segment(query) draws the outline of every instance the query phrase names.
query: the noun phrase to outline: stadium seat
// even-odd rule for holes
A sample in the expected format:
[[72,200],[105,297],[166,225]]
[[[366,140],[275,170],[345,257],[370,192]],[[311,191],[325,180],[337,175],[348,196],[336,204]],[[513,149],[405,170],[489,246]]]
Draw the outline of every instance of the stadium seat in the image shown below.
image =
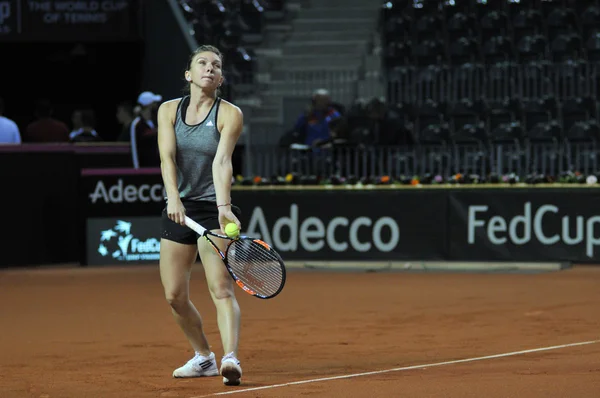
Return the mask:
[[285,8],[285,0],[258,0],[258,2],[265,10],[270,11],[283,11]]
[[396,67],[408,64],[410,60],[411,54],[411,41],[392,41],[385,47],[384,54],[384,63],[388,69],[392,69]]
[[550,44],[550,51],[553,61],[557,62],[572,59],[579,59],[582,54],[581,48],[581,39],[578,34],[575,33],[559,34]]
[[442,117],[443,109],[439,103],[431,100],[427,100],[415,109],[415,134],[420,143],[436,143],[440,144],[446,141],[447,138],[443,129],[444,121]]
[[481,50],[482,54],[483,61],[487,64],[494,64],[500,62],[507,61],[511,59],[513,54],[512,47],[512,43],[509,36],[493,36],[483,43]]
[[586,39],[590,37],[594,33],[600,31],[600,7],[596,6],[590,6],[583,11],[580,15],[580,21],[582,32],[583,37]]
[[451,64],[458,65],[476,61],[478,56],[477,42],[473,38],[462,37],[458,39],[453,41],[449,44],[448,51],[448,56]]
[[582,59],[570,59],[568,58],[561,62],[557,62],[554,66],[554,73],[555,89],[558,96],[565,98],[581,95],[581,90],[592,86],[594,83],[591,76],[586,73],[586,62]]
[[567,99],[562,103],[561,110],[562,127],[565,132],[567,132],[578,122],[585,122],[589,120],[591,116],[589,111],[590,105],[588,105],[586,99],[578,97],[574,98]]
[[481,18],[480,23],[480,31],[482,40],[486,41],[493,36],[503,35],[504,36],[509,36],[509,25],[508,18],[506,13],[502,11],[495,11],[495,10],[486,14]]
[[401,15],[394,15],[388,19],[384,22],[382,32],[384,44],[388,44],[397,41],[402,41],[408,38],[409,40],[411,37],[411,21],[410,17]]
[[455,142],[482,142],[483,123],[475,104],[470,98],[464,98],[450,105],[447,116],[450,126],[451,139]]
[[415,82],[413,82],[413,77],[415,73],[415,66],[398,66],[388,70],[387,77],[387,89],[386,98],[388,103],[399,103],[414,99]]
[[557,7],[552,9],[547,15],[546,19],[547,35],[548,41],[552,41],[559,35],[578,31],[577,30],[577,22],[574,10],[560,7]]
[[512,96],[515,90],[517,72],[516,74],[515,70],[517,66],[514,63],[504,62],[489,65],[486,70],[486,86],[484,91],[485,97],[492,101],[500,101]]
[[553,91],[553,81],[551,71],[553,66],[548,60],[540,60],[538,61],[531,61],[523,63],[518,67],[517,82],[521,96],[525,98],[539,98]]
[[405,8],[405,12],[417,19],[421,16],[426,15],[436,14],[438,10],[439,6],[439,0],[412,0],[409,4],[407,8]]
[[504,174],[514,172],[521,176],[525,164],[526,154],[523,146],[524,138],[523,129],[519,121],[507,123],[501,124],[490,132],[490,141],[492,145],[490,153],[492,166],[492,170],[499,174]]
[[205,15],[197,15],[191,20],[191,24],[194,36],[196,40],[200,42],[207,43],[214,42],[213,37],[215,37],[218,27],[214,27],[209,23],[207,21],[208,17]]
[[[380,11],[380,22],[384,22],[384,23],[393,18],[403,16],[407,7],[408,9],[409,0],[382,0],[382,3]],[[281,0],[279,1],[285,1]]]
[[426,125],[423,129],[419,131],[417,136],[418,143],[422,146],[442,146],[448,144],[449,136],[449,130],[448,132],[447,127],[443,122],[438,124],[432,124]]
[[517,43],[517,47],[516,49],[518,56],[519,61],[521,62],[538,61],[544,59],[546,55],[546,48],[547,42],[546,38],[542,35],[531,35],[522,37]]
[[562,169],[561,163],[564,159],[563,148],[562,130],[558,121],[553,120],[548,122],[542,122],[535,125],[533,129],[526,132],[526,143],[527,157],[529,161],[527,173],[538,173],[543,170],[550,175],[557,175]]
[[517,121],[516,111],[511,106],[511,101],[507,99],[503,101],[486,101],[484,114],[485,116],[485,126],[488,136],[492,135],[491,131],[497,129],[500,125],[512,123]]
[[551,120],[547,121],[544,121],[537,123],[530,129],[526,131],[526,138],[527,142],[532,143],[546,143],[556,145],[562,140],[562,130],[559,122],[555,120]]
[[448,169],[451,161],[451,151],[449,145],[449,131],[448,126],[442,116],[444,110],[442,105],[432,100],[427,100],[416,109],[415,134],[419,150],[420,168],[423,172],[435,174],[444,174],[444,171]]
[[252,84],[254,81],[254,74],[256,61],[251,50],[241,47],[237,47],[228,51],[225,56],[227,60],[226,69],[225,68],[226,75],[230,77],[229,80],[236,83],[236,87],[242,88],[242,84]]
[[566,0],[566,6],[575,10],[576,14],[580,17],[585,11],[586,10],[591,7],[598,7],[600,2],[599,0]]
[[[485,125],[480,116],[480,110],[478,104],[469,98],[464,98],[459,101],[451,105],[447,116],[450,123],[450,142],[452,147],[454,172],[467,173],[476,173],[487,169],[488,165],[488,154],[489,144],[485,130]],[[484,171],[483,174],[488,174]]]
[[239,31],[225,28],[219,32],[217,37],[213,39],[213,42],[216,42],[221,51],[227,54],[231,53],[235,53],[236,49],[241,41],[242,33]]
[[403,126],[410,127],[411,131],[414,125],[415,115],[415,111],[414,107],[411,103],[407,102],[397,102],[396,104],[392,104],[391,107],[392,111],[396,114],[398,118],[399,124]]
[[413,45],[412,51],[412,55],[415,63],[420,66],[433,65],[439,64],[441,61],[445,60],[445,48],[443,42],[440,40],[435,39],[431,40],[426,40]]
[[542,34],[543,32],[543,18],[539,10],[531,9],[522,9],[512,18],[513,38],[516,39],[524,36]]
[[414,28],[414,36],[413,36],[416,40],[421,41],[441,38],[440,35],[442,26],[442,22],[441,18],[437,15],[433,14],[428,14],[422,16],[415,20],[413,30]]
[[565,8],[566,5],[564,0],[541,0],[537,5],[541,12],[544,17],[545,18],[547,18],[554,10]]
[[453,40],[462,37],[468,37],[470,38],[475,36],[477,31],[477,24],[475,19],[472,15],[460,12],[456,12],[449,17],[446,21],[446,31],[448,35],[448,39]]
[[517,146],[520,146],[524,139],[524,133],[522,125],[519,121],[513,121],[515,122],[502,123],[495,128],[491,130],[489,135],[491,143],[500,144],[513,144]]
[[424,102],[427,100],[437,100],[440,95],[440,91],[443,86],[442,78],[444,69],[443,66],[437,65],[429,65],[425,68],[420,68],[416,70],[416,77],[413,82],[414,86],[414,93],[418,102]]
[[261,34],[263,31],[265,18],[264,15],[265,10],[261,3],[257,0],[241,0],[239,12],[242,17],[243,21],[247,26],[248,28],[246,32],[252,34]]
[[452,73],[449,90],[451,91],[450,96],[450,101],[456,101],[461,98],[475,98],[479,97],[485,83],[485,69],[483,65],[479,63],[470,63],[464,63],[452,70]]
[[202,6],[198,6],[198,12],[205,16],[206,16],[205,23],[207,23],[211,28],[222,27],[229,14],[228,10],[226,6],[223,1],[213,0],[202,2]]
[[540,96],[539,101],[544,109],[550,114],[551,119],[556,120],[560,118],[560,107],[559,102],[554,95],[545,95],[541,97]]
[[533,129],[537,125],[541,123],[549,123],[552,119],[552,115],[542,98],[534,98],[536,99],[523,100],[521,103],[521,118],[524,128],[527,133]]
[[472,9],[471,5],[471,1],[461,1],[443,0],[440,5],[441,13],[447,21],[454,15],[458,13],[464,14],[466,15],[471,13]]
[[595,120],[589,120],[587,121],[579,121],[573,124],[565,133],[565,140],[569,143],[586,143],[594,145],[597,145],[600,140],[600,128],[598,124]]
[[590,35],[585,44],[585,48],[587,55],[587,60],[589,61],[596,62],[600,61],[600,32],[595,32]]
[[493,11],[501,12],[506,11],[507,7],[507,0],[474,0],[471,2],[473,11],[478,18],[479,19]]
[[[504,3],[506,9],[509,16],[511,20],[522,11],[532,10],[538,10],[538,5],[535,1],[513,0],[500,0],[498,1]],[[491,1],[493,0],[488,0]]]
[[576,122],[565,134],[563,156],[566,170],[578,171],[587,175],[597,172],[599,163],[600,155],[599,140],[600,142],[600,128],[596,122],[592,120],[587,122]]

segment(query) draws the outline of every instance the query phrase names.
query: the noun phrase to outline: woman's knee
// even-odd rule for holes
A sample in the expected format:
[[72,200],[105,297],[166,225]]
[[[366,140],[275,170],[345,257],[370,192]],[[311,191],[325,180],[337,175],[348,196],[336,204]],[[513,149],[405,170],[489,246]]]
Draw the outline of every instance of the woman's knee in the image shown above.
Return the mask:
[[181,310],[185,309],[189,302],[189,298],[188,294],[180,290],[165,290],[165,297],[167,302],[176,312],[180,312]]
[[229,279],[215,281],[208,284],[211,295],[215,300],[226,299],[234,297],[233,285],[231,279],[227,278]]

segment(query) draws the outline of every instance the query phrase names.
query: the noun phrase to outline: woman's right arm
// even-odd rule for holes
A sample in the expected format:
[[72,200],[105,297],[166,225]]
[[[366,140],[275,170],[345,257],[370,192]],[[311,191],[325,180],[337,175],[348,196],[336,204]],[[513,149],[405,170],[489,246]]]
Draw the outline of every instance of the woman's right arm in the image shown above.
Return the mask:
[[177,184],[176,161],[176,142],[174,126],[175,117],[178,100],[164,102],[160,106],[158,112],[158,144],[161,163],[161,170],[163,181],[167,195],[167,212],[170,219],[175,222],[184,225],[185,208],[181,202]]

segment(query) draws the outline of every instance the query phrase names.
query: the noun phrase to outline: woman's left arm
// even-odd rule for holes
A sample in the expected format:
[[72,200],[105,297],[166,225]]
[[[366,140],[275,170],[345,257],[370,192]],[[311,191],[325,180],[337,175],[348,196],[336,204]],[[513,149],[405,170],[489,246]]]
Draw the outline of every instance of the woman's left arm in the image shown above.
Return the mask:
[[228,222],[235,222],[241,230],[240,222],[231,211],[231,186],[233,174],[232,157],[234,150],[243,128],[243,114],[239,108],[229,103],[220,103],[220,113],[219,118],[223,121],[219,128],[221,134],[219,143],[212,167],[213,179],[215,188],[217,204],[219,211],[219,221],[224,232],[225,226]]

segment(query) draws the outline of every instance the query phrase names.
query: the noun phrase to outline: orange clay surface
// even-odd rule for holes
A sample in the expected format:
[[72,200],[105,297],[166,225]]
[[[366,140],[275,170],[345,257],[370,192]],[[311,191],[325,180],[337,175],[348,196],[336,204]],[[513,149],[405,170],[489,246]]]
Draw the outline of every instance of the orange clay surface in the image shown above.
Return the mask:
[[[127,268],[74,268],[0,271],[0,397],[87,398],[201,397],[229,391],[233,397],[520,397],[600,397],[600,342],[520,355],[328,380],[315,379],[443,362],[600,339],[600,267],[577,267],[557,272],[530,274],[384,273],[351,273],[290,270],[286,289],[274,300],[263,301],[236,290],[242,310],[242,336],[239,356],[245,373],[241,387],[224,387],[220,377],[196,379],[171,379],[172,370],[189,360],[192,351],[174,322],[163,295],[157,266],[131,266]],[[194,269],[191,298],[204,317],[207,336],[219,360],[223,354],[216,324],[215,311],[208,294],[200,264]],[[267,389],[243,390],[275,385],[282,385]],[[303,384],[286,384],[304,380],[314,380]]]

